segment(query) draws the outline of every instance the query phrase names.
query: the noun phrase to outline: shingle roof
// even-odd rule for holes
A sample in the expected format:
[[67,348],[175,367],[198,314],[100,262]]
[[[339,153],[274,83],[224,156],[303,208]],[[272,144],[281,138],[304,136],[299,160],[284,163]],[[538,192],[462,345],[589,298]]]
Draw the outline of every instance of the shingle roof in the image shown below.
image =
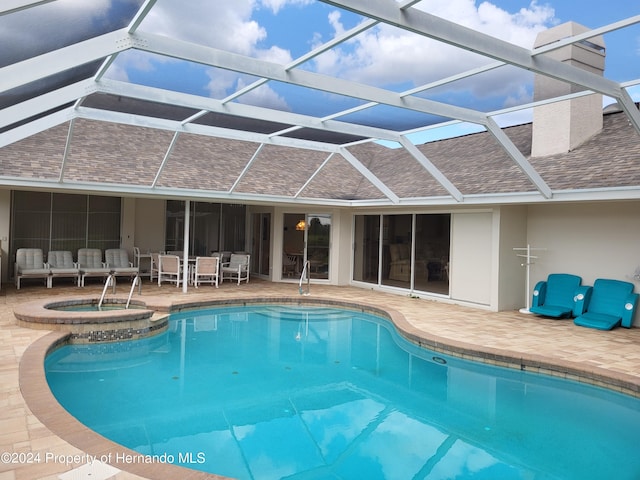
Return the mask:
[[[162,130],[76,118],[73,124],[73,142],[64,156],[70,123],[50,129],[0,149],[0,170],[6,175],[18,178],[49,180],[52,188],[62,175],[66,182],[90,185],[96,182],[107,184],[116,192],[126,192],[126,186],[136,186],[150,193],[191,195],[196,190],[207,196],[247,198],[276,197],[325,200],[380,200],[385,198],[383,192],[340,154],[272,145],[198,135],[179,134],[171,148],[173,133]],[[640,186],[640,140],[623,113],[604,114],[604,129],[570,153],[530,159],[532,124],[509,127],[504,130],[554,191]],[[521,170],[489,133],[484,132],[422,144],[417,147],[464,195],[503,194],[532,191],[534,187]],[[392,149],[372,142],[349,147],[348,151],[400,199],[421,199],[427,204],[429,199],[449,195],[439,182],[404,149]]]

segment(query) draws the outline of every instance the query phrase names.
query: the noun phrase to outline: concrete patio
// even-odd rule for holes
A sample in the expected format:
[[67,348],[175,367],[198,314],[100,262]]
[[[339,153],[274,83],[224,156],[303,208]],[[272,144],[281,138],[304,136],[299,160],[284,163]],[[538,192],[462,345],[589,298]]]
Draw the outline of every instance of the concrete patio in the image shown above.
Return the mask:
[[[390,310],[399,321],[399,327],[414,340],[442,352],[521,369],[552,374],[603,385],[640,397],[640,328],[618,329],[606,332],[577,327],[570,321],[547,320],[515,311],[493,312],[359,288],[311,285],[310,298],[349,302]],[[51,395],[40,373],[43,366],[24,361],[21,373],[20,363],[27,348],[38,340],[41,349],[47,345],[42,340],[50,331],[18,327],[13,311],[17,305],[40,299],[99,296],[103,287],[96,282],[83,288],[59,285],[49,290],[34,283],[17,290],[11,285],[3,285],[0,294],[0,407],[0,453],[40,453],[39,461],[25,462],[26,457],[5,456],[0,464],[0,480],[44,479],[56,480],[67,471],[65,478],[86,478],[74,476],[80,465],[60,460],[100,450],[95,443],[96,434],[69,426],[69,415],[58,405],[51,405]],[[299,296],[296,283],[273,283],[253,279],[247,284],[224,283],[218,289],[208,286],[190,290],[186,293],[172,285],[158,286],[147,281],[143,285],[141,296],[133,296],[149,304],[169,304],[173,302]],[[143,478],[175,478],[175,469],[151,468],[92,473],[92,478],[136,479]],[[217,478],[210,475],[183,470],[180,478]],[[127,287],[120,285],[117,294],[126,296]],[[26,402],[22,391],[29,391],[30,403]],[[61,417],[52,421],[59,412]]]

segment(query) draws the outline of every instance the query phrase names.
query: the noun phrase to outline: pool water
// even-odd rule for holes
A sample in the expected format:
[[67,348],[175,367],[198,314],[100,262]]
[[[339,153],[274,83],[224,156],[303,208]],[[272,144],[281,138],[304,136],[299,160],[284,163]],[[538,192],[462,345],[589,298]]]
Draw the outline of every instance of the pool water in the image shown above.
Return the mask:
[[103,345],[64,346],[46,357],[46,372],[50,387],[61,404],[80,421],[101,434],[140,453],[209,472],[241,479],[525,479],[639,479],[640,467],[637,440],[640,429],[640,400],[576,382],[470,362],[430,352],[403,340],[387,320],[365,313],[324,308],[264,305],[259,307],[232,307],[192,311],[171,315],[169,332],[149,339]]

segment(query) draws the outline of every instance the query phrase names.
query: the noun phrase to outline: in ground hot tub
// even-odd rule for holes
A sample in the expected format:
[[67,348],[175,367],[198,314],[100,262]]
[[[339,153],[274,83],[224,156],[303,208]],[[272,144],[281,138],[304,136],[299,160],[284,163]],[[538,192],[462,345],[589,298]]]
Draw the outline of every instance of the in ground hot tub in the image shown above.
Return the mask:
[[18,305],[14,310],[14,314],[20,326],[28,328],[43,329],[65,331],[70,333],[69,341],[73,343],[90,343],[129,340],[148,337],[166,330],[168,323],[168,316],[164,313],[160,313],[148,308],[142,301],[132,301],[126,309],[126,299],[108,299],[98,309],[99,299],[95,298],[73,298],[75,299],[51,300],[43,299]]

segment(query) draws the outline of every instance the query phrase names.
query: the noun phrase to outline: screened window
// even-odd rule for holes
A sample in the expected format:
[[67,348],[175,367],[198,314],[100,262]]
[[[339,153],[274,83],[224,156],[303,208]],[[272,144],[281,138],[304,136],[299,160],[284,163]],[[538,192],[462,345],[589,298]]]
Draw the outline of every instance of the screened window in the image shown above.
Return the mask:
[[[11,236],[11,258],[15,258],[15,253],[18,248],[41,248],[45,255],[52,250],[70,250],[76,260],[78,248],[90,247],[103,250],[120,247],[121,199],[117,197],[92,196],[69,194],[36,192],[14,191],[12,195]],[[14,268],[11,261],[10,268]]]

